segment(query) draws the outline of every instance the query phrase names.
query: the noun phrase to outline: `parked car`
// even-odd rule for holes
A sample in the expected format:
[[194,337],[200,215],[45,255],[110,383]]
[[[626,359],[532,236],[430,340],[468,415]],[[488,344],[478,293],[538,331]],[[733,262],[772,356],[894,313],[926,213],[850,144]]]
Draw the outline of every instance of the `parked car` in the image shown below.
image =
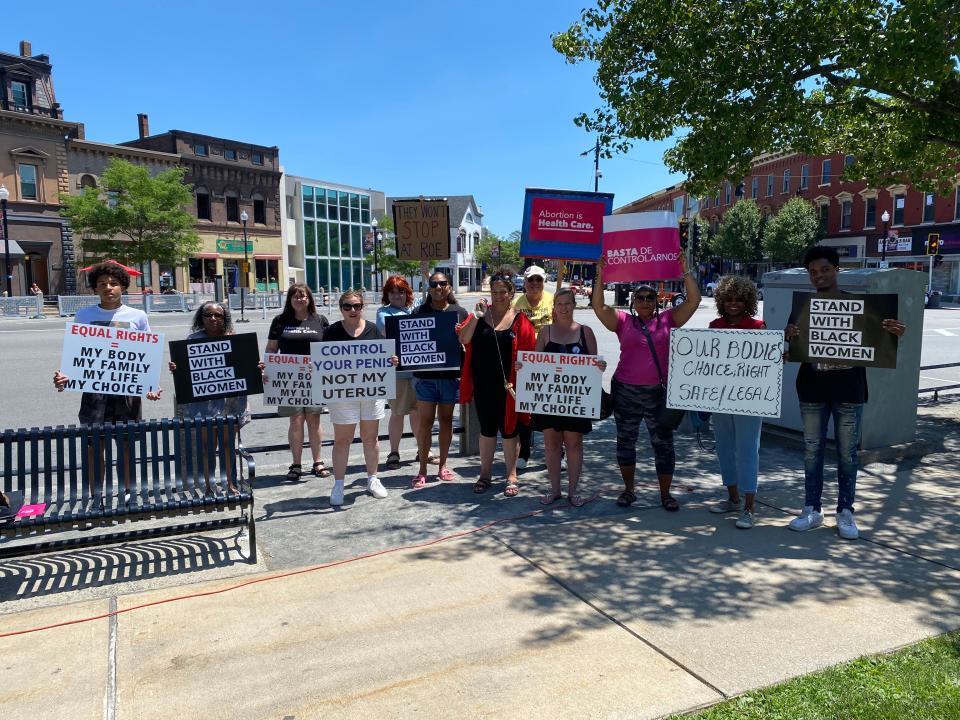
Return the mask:
[[713,296],[719,282],[715,280],[708,283],[705,287],[704,293],[708,298]]
[[512,278],[517,292],[523,292],[524,288],[524,278],[520,275],[516,275]]

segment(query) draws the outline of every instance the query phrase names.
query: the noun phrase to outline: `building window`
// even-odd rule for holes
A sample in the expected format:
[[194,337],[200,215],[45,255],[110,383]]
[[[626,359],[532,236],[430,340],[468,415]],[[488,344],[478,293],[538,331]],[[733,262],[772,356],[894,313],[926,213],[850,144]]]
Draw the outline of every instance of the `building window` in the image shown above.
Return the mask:
[[855,157],[852,155],[845,155],[844,160],[844,167],[847,168],[853,165],[855,161]]
[[751,184],[751,198],[755,200],[759,197],[759,177],[753,177]]
[[829,203],[821,203],[819,206],[819,215],[820,229],[822,233],[826,233],[828,231],[829,211]]
[[865,219],[864,228],[874,228],[876,225],[876,197],[869,197],[865,199]]
[[935,218],[935,197],[934,193],[925,193],[924,196],[923,223],[933,223]]
[[97,188],[97,182],[95,176],[90,174],[86,174],[81,177],[80,182],[80,186],[82,189],[91,188]]
[[852,204],[852,200],[844,200],[841,204],[841,229],[845,230],[849,230],[851,226]]
[[235,149],[224,149],[224,157],[226,160],[235,161],[237,160],[237,154]]
[[905,194],[894,194],[894,201],[893,226],[904,225],[905,199]]
[[960,186],[957,186],[955,194],[955,219],[960,220]]
[[196,155],[201,156],[208,156],[208,151],[206,143],[195,143],[194,150]]
[[791,170],[787,169],[784,172],[782,187],[782,193],[790,193],[791,177]]
[[19,163],[18,168],[21,200],[38,200],[38,171],[37,166],[31,164]]
[[825,185],[830,184],[831,180],[832,168],[832,159],[825,159],[822,164],[821,185]]
[[800,189],[804,190],[808,189],[809,185],[809,164],[805,164],[801,166],[801,170]]
[[731,186],[729,182],[725,183],[724,196],[725,199],[724,204],[728,206],[731,202]]
[[11,81],[12,104],[16,107],[25,108],[29,107],[29,93],[27,83],[20,81]]
[[715,208],[719,208],[721,203],[720,194],[720,192],[718,191],[715,198]]
[[254,196],[253,201],[254,224],[266,224],[266,219],[265,202],[262,198]]
[[251,155],[251,163],[255,165],[263,165],[264,163],[263,154],[260,152],[252,152]]
[[237,196],[234,192],[226,195],[225,199],[226,203],[226,218],[228,222],[239,222],[239,201]]
[[771,174],[767,176],[766,196],[770,198],[773,194],[774,182],[774,176]]
[[211,220],[211,211],[210,196],[206,189],[198,188],[196,191],[197,215],[198,219],[203,220]]

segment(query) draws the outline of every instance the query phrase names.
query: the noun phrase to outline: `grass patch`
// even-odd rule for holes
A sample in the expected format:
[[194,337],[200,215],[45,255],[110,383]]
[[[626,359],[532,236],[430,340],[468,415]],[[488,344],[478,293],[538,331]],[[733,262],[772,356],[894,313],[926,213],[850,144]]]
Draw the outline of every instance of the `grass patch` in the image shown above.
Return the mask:
[[960,631],[923,641],[890,655],[868,656],[765,689],[751,692],[689,716],[701,720],[933,720],[960,719]]

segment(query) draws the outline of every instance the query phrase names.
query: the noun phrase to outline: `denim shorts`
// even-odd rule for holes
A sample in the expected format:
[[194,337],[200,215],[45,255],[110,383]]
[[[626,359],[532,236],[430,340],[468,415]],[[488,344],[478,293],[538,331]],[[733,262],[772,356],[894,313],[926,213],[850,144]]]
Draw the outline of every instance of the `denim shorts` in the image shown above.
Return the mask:
[[417,378],[415,386],[416,398],[421,401],[442,404],[457,404],[459,400],[459,379],[429,379]]

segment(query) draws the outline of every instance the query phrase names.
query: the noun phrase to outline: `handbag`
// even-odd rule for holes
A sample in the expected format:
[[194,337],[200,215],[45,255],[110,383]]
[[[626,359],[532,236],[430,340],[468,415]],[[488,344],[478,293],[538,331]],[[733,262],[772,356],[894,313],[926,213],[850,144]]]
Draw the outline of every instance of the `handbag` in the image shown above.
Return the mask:
[[601,388],[601,394],[600,407],[599,420],[604,420],[609,418],[613,414],[614,408],[613,396],[607,391]]
[[[684,418],[686,411],[682,409],[667,408],[664,399],[664,405],[659,412],[657,420],[658,425],[675,431],[680,425]],[[645,323],[641,319],[640,323],[641,329],[646,339],[656,367],[661,387],[666,391],[666,381],[653,342],[651,334]]]

